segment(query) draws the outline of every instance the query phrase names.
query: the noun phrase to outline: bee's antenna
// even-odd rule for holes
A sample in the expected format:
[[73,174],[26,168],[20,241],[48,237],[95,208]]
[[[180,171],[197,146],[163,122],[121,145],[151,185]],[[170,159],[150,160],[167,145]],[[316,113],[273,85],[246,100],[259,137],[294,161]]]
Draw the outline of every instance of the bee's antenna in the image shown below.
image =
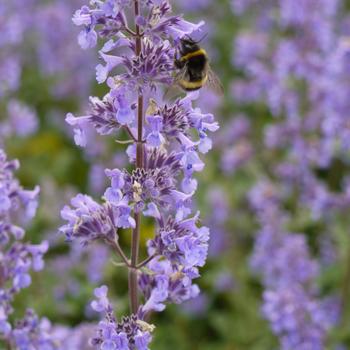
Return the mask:
[[201,42],[207,37],[208,33],[205,33],[200,40],[197,41],[197,43],[200,43]]
[[183,37],[186,38],[187,41],[194,42],[194,40],[187,34]]
[[205,33],[199,40],[195,40],[190,36],[186,34],[185,36],[188,41],[193,43],[195,44],[199,44],[201,42],[207,37],[208,33]]

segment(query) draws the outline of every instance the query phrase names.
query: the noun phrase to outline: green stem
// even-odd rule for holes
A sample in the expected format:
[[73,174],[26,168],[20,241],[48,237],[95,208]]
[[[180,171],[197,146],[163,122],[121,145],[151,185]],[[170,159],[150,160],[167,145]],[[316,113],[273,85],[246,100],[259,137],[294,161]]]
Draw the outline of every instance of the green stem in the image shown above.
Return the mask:
[[130,262],[124,253],[124,252],[120,246],[118,241],[109,241],[108,243],[112,245],[117,255],[119,255],[123,261],[126,266],[128,267],[130,266]]

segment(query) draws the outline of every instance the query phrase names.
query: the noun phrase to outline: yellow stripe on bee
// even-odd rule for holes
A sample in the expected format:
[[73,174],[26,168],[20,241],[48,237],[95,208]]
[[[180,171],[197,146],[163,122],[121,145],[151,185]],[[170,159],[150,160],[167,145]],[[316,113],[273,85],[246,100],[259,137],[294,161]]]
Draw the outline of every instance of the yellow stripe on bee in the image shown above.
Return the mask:
[[204,49],[200,49],[194,52],[189,53],[185,55],[180,58],[180,61],[185,61],[190,59],[190,58],[202,55],[207,55],[206,51]]
[[207,74],[202,80],[198,81],[196,81],[192,82],[187,80],[181,79],[179,82],[180,86],[181,86],[186,89],[195,89],[200,88],[207,82],[208,78]]

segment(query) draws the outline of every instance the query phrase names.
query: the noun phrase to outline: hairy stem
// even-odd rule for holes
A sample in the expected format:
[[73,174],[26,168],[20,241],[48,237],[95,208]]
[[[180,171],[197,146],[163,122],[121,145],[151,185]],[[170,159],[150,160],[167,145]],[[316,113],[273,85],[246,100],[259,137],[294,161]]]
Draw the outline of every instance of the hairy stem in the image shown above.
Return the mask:
[[[141,220],[141,214],[135,212],[134,216],[136,224],[135,228],[132,233],[131,256],[131,266],[129,270],[129,295],[131,312],[135,314],[138,309],[138,292],[137,269],[138,260],[139,252],[140,232]],[[143,119],[143,97],[141,92],[139,91],[138,99],[137,116],[137,139],[136,146],[137,144],[136,157],[136,168],[143,168],[143,143],[142,139]],[[141,45],[142,45],[139,26],[135,23],[136,28],[135,45],[135,54],[139,56],[141,52]],[[135,21],[136,23],[136,18],[139,14],[140,10],[138,0],[134,0],[134,7]]]

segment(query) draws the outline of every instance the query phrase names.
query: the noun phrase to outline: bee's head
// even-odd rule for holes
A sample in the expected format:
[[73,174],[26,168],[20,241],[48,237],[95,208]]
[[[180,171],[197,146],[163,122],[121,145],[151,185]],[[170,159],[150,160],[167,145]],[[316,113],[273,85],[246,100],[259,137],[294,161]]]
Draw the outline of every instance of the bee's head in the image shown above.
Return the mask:
[[198,43],[191,38],[189,37],[185,37],[181,39],[181,51],[186,52],[184,53],[196,51],[199,50],[200,47],[199,47]]
[[181,51],[185,53],[192,52],[196,51],[200,49],[199,43],[204,39],[206,35],[204,37],[197,41],[192,38],[191,37],[186,35],[182,38],[181,39]]

